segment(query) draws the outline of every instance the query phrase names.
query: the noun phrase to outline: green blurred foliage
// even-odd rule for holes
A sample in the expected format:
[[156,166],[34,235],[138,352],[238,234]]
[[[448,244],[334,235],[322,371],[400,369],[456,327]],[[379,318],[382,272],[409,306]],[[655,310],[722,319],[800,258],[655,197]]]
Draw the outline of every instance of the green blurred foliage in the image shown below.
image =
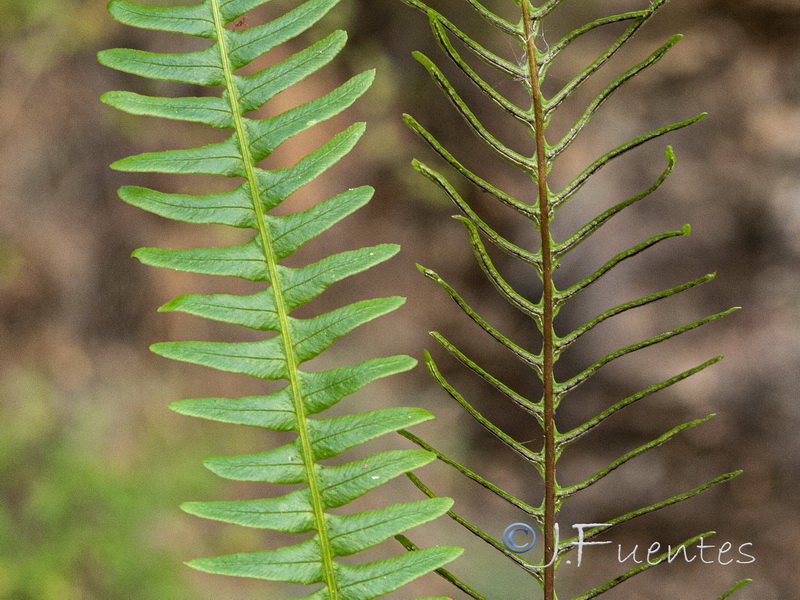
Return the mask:
[[[113,461],[108,415],[94,409],[91,415],[68,415],[58,403],[53,385],[43,373],[31,370],[6,373],[0,387],[0,420],[3,424],[3,434],[0,438],[0,558],[0,598],[7,600],[97,600],[113,598],[170,600],[186,597],[186,584],[175,565],[177,561],[162,538],[165,513],[173,512],[179,500],[201,493],[198,484],[187,479],[175,462],[161,460],[154,444],[141,444],[147,455],[134,460]],[[153,480],[166,484],[154,487]]]

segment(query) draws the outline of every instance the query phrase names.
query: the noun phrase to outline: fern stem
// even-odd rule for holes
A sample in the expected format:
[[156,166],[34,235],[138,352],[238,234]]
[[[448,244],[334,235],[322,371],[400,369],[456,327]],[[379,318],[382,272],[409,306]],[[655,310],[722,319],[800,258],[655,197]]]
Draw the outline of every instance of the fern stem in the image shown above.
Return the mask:
[[531,8],[528,0],[523,0],[521,4],[527,57],[528,77],[530,82],[535,122],[536,163],[538,192],[539,228],[541,240],[541,277],[543,285],[542,305],[542,333],[543,337],[542,354],[543,365],[542,370],[544,421],[544,459],[545,463],[544,522],[544,564],[549,565],[544,569],[543,578],[544,600],[555,600],[555,563],[553,559],[556,553],[555,524],[557,508],[555,467],[556,457],[556,444],[554,378],[554,330],[553,326],[554,312],[553,282],[552,278],[553,264],[549,226],[551,218],[548,199],[547,170],[547,144],[544,131],[545,127],[544,101],[540,87],[538,57],[535,45],[536,24],[531,16]]
[[327,588],[330,600],[339,600],[340,596],[334,572],[333,554],[326,524],[321,492],[314,467],[314,456],[310,436],[306,422],[306,409],[298,375],[299,361],[295,352],[295,345],[292,341],[287,306],[284,298],[277,268],[277,260],[274,254],[273,245],[264,215],[264,208],[255,171],[255,164],[245,126],[237,88],[234,81],[234,69],[227,50],[224,24],[219,0],[211,0],[216,33],[235,130],[241,150],[258,231],[267,265],[280,327],[279,334],[282,338],[286,357],[288,377],[297,419],[297,429],[313,510]]

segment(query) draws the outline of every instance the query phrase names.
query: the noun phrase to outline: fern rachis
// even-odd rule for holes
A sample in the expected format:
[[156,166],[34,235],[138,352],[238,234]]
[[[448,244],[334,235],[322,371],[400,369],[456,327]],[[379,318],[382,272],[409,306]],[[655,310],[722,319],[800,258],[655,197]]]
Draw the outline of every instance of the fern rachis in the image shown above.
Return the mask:
[[194,515],[240,525],[290,533],[314,533],[303,542],[282,548],[192,561],[192,567],[215,573],[321,586],[308,597],[323,600],[366,600],[386,593],[458,556],[458,548],[438,547],[354,567],[337,561],[444,513],[452,503],[446,499],[432,499],[346,515],[329,513],[329,509],[342,507],[389,479],[431,461],[434,455],[418,450],[386,451],[350,464],[328,465],[323,462],[378,436],[432,418],[421,409],[387,408],[332,418],[315,416],[372,381],[411,368],[416,362],[404,356],[372,359],[356,365],[317,372],[300,368],[350,330],[399,307],[403,298],[367,299],[313,318],[299,319],[291,314],[334,283],[393,257],[399,248],[389,244],[343,252],[302,267],[286,267],[280,262],[370,200],[371,188],[350,189],[299,213],[277,216],[269,212],[345,156],[364,132],[363,123],[349,127],[290,167],[266,170],[258,165],[285,141],[346,109],[370,87],[372,72],[357,75],[325,96],[260,121],[245,116],[324,66],[343,48],[346,35],[338,31],[287,59],[246,77],[236,72],[271,49],[303,33],[327,13],[340,0],[308,0],[270,22],[240,30],[245,14],[268,0],[207,0],[192,6],[160,8],[113,0],[108,9],[117,20],[129,25],[210,39],[212,43],[203,50],[179,54],[161,54],[125,49],[106,50],[98,56],[105,65],[140,76],[222,88],[220,96],[163,98],[111,91],[102,98],[107,104],[134,114],[198,122],[232,132],[224,141],[199,148],[147,153],[120,160],[112,166],[122,171],[219,175],[244,181],[228,192],[193,197],[126,185],[119,192],[124,201],[165,217],[197,224],[220,224],[255,231],[250,241],[240,246],[178,250],[142,248],[134,255],[145,264],[197,273],[232,276],[266,284],[265,289],[252,295],[194,294],[178,297],[161,307],[274,334],[256,342],[164,342],[151,346],[161,356],[287,384],[271,394],[237,399],[207,398],[180,401],[171,406],[178,412],[213,420],[296,433],[294,442],[256,454],[208,459],[206,466],[220,476],[235,480],[304,485],[281,497],[251,501],[189,503],[183,508]]

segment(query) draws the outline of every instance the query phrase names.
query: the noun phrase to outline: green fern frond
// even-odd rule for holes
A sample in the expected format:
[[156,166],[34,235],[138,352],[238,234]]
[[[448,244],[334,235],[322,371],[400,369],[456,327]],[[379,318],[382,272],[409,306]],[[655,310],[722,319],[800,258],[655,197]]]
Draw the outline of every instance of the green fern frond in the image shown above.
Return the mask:
[[405,299],[397,297],[364,300],[312,318],[296,318],[291,312],[315,298],[331,285],[391,258],[400,248],[387,244],[343,252],[302,267],[286,267],[281,261],[369,201],[373,191],[366,186],[345,191],[302,212],[277,217],[269,212],[344,157],[364,133],[363,123],[350,126],[291,167],[269,170],[257,166],[285,141],[346,109],[371,86],[373,71],[359,74],[324,96],[260,121],[245,116],[329,63],[345,45],[346,34],[340,30],[279,63],[244,77],[236,72],[265,53],[310,28],[339,2],[335,0],[309,0],[270,22],[237,32],[225,26],[268,0],[207,0],[192,6],[160,8],[113,0],[108,11],[123,24],[210,39],[212,43],[202,50],[178,54],[160,54],[128,49],[103,50],[98,60],[111,68],[146,77],[223,88],[220,96],[175,98],[144,96],[128,92],[108,92],[101,100],[131,114],[190,121],[232,131],[224,141],[197,148],[145,153],[117,161],[111,167],[121,171],[212,174],[242,180],[232,191],[198,196],[167,193],[130,185],[118,192],[124,201],[166,218],[198,224],[219,224],[254,230],[255,236],[242,246],[184,249],[141,248],[133,254],[143,263],[187,272],[231,276],[266,284],[263,290],[252,295],[198,294],[180,296],[161,307],[161,311],[178,311],[272,334],[261,341],[238,343],[193,341],[156,343],[151,349],[164,357],[287,384],[271,394],[241,398],[206,398],[178,401],[171,406],[176,412],[212,420],[296,433],[293,443],[255,454],[207,459],[206,467],[227,479],[304,486],[279,497],[249,501],[187,503],[183,508],[194,515],[243,526],[297,534],[314,533],[300,543],[282,548],[191,561],[190,566],[212,573],[322,586],[307,597],[322,600],[365,600],[385,594],[455,558],[461,550],[450,547],[434,547],[362,565],[343,564],[337,558],[354,554],[445,513],[453,502],[448,499],[430,499],[346,515],[329,513],[329,509],[342,507],[388,480],[430,462],[435,455],[423,450],[386,451],[354,462],[330,465],[323,462],[374,438],[433,418],[422,409],[390,408],[331,418],[313,417],[374,380],[413,368],[417,361],[405,356],[382,358],[320,372],[301,368],[349,331],[399,307]]
[[[715,278],[713,274],[612,307],[563,335],[556,335],[557,315],[562,307],[624,262],[657,245],[690,234],[690,226],[655,235],[613,256],[583,279],[571,283],[554,280],[554,271],[570,252],[582,244],[620,212],[641,201],[660,188],[677,163],[671,147],[666,149],[666,168],[648,189],[602,212],[559,242],[549,233],[557,210],[574,199],[595,174],[619,157],[648,142],[702,120],[703,114],[656,129],[603,153],[559,190],[551,189],[550,174],[562,153],[581,135],[598,111],[628,82],[660,61],[682,37],[674,36],[643,60],[611,81],[589,103],[571,127],[556,142],[548,141],[549,122],[566,100],[570,98],[650,21],[667,0],[654,0],[640,10],[603,17],[575,29],[544,51],[535,46],[543,21],[565,0],[551,0],[536,6],[528,0],[508,0],[509,9],[516,9],[520,20],[514,24],[475,0],[465,0],[497,33],[523,52],[523,62],[506,60],[469,37],[446,16],[419,0],[402,1],[426,14],[432,33],[443,53],[469,83],[516,122],[529,151],[517,151],[491,131],[492,116],[477,115],[438,64],[420,52],[413,53],[469,129],[486,148],[519,171],[521,182],[530,184],[529,201],[504,192],[490,181],[490,175],[470,170],[415,118],[405,115],[405,122],[461,177],[479,191],[525,218],[540,242],[536,250],[523,248],[490,226],[445,175],[415,159],[414,168],[443,191],[457,207],[478,266],[501,297],[524,315],[530,325],[530,334],[542,340],[540,352],[527,351],[491,325],[473,309],[465,298],[433,270],[420,266],[423,275],[440,285],[461,310],[483,331],[526,368],[530,379],[543,387],[541,398],[528,398],[510,388],[436,331],[431,335],[453,357],[526,414],[543,430],[543,446],[535,451],[504,432],[476,409],[444,376],[431,355],[425,352],[426,365],[438,384],[484,428],[528,464],[545,485],[541,506],[531,505],[484,478],[411,433],[401,432],[410,440],[533,519],[543,531],[545,567],[531,563],[452,509],[447,513],[462,526],[513,561],[541,585],[545,600],[556,599],[556,572],[563,559],[575,547],[577,538],[558,540],[556,520],[565,502],[636,458],[710,419],[712,415],[681,424],[628,452],[585,479],[569,484],[560,483],[556,466],[565,451],[616,413],[717,363],[719,356],[623,399],[568,432],[559,432],[555,423],[556,412],[566,397],[614,360],[665,341],[732,313],[734,308],[695,321],[611,352],[565,380],[555,380],[554,363],[589,331],[613,317],[697,287]],[[572,43],[588,33],[609,24],[624,24],[626,28],[609,47],[547,98],[541,91],[549,69]],[[505,279],[487,251],[487,242],[522,264],[542,283],[541,297],[531,299]],[[739,471],[722,475],[691,490],[625,514],[608,518],[604,525],[585,531],[587,540],[625,522],[688,499],[738,475]],[[462,49],[522,87],[531,105],[520,106],[497,85],[491,83],[458,51]],[[604,593],[653,565],[643,564],[573,600],[588,600]],[[486,597],[450,572],[442,569],[438,573],[471,597],[480,600]],[[438,495],[414,475],[408,476],[430,500]],[[416,548],[406,537],[397,537],[408,550]],[[747,583],[745,579],[722,596],[727,597]]]

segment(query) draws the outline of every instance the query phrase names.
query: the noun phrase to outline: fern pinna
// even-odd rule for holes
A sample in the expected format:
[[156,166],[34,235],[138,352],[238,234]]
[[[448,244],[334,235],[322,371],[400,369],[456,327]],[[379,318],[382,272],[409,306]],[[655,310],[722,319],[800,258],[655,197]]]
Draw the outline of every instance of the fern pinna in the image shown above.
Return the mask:
[[[464,226],[478,265],[499,294],[528,319],[531,334],[537,329],[542,344],[539,353],[529,352],[483,320],[459,293],[431,269],[419,267],[424,275],[439,284],[473,321],[528,368],[532,379],[542,386],[541,398],[533,399],[514,391],[439,333],[432,334],[447,352],[526,414],[543,431],[543,445],[537,452],[495,426],[447,381],[428,352],[425,357],[430,372],[446,392],[507,447],[526,461],[544,484],[543,502],[536,507],[505,491],[407,431],[406,437],[528,515],[541,529],[544,539],[543,562],[534,564],[452,510],[448,513],[459,523],[512,560],[540,584],[545,600],[556,599],[556,572],[568,552],[575,548],[577,537],[559,540],[557,519],[564,502],[636,457],[707,420],[708,416],[676,427],[654,440],[631,451],[584,480],[563,485],[557,476],[556,463],[565,451],[615,413],[716,363],[720,356],[615,403],[594,418],[566,432],[559,431],[555,418],[560,403],[606,364],[635,351],[646,348],[731,313],[731,309],[612,352],[566,380],[556,381],[553,364],[588,331],[618,314],[688,290],[712,279],[712,275],[608,309],[575,330],[557,336],[554,320],[562,307],[620,263],[663,241],[689,233],[689,227],[656,235],[616,255],[583,280],[557,287],[553,274],[560,261],[623,209],[637,203],[659,188],[676,164],[672,149],[666,149],[667,166],[662,175],[645,191],[604,211],[559,243],[551,237],[551,224],[558,209],[574,198],[592,176],[616,158],[646,142],[699,121],[703,115],[649,132],[603,154],[558,191],[550,189],[549,175],[557,158],[570,146],[609,97],[626,82],[661,59],[681,36],[673,37],[643,61],[616,78],[597,95],[573,126],[557,141],[547,141],[548,126],[555,111],[647,23],[667,1],[654,0],[640,10],[604,17],[578,28],[542,51],[535,45],[543,23],[565,0],[550,0],[536,6],[528,0],[507,0],[508,9],[517,11],[516,23],[502,18],[475,0],[465,0],[464,5],[476,11],[487,23],[521,50],[523,60],[508,60],[476,42],[445,16],[418,0],[402,0],[426,14],[437,43],[452,62],[490,101],[517,120],[523,139],[529,139],[529,154],[515,151],[491,133],[438,66],[423,53],[414,54],[475,135],[490,150],[521,172],[522,181],[531,182],[529,201],[511,196],[482,175],[472,171],[411,116],[404,120],[453,170],[485,195],[522,216],[536,233],[540,246],[535,252],[509,241],[489,225],[442,174],[415,160],[415,169],[439,187],[463,214],[456,217]],[[600,27],[619,22],[628,26],[613,44],[548,99],[541,92],[549,68],[573,41]],[[542,296],[534,301],[512,287],[497,269],[485,244],[485,239],[502,252],[525,264],[542,285]],[[688,498],[739,474],[725,474],[692,490],[614,518],[585,530],[583,541],[594,539],[617,525]],[[505,96],[459,53],[462,48],[488,67],[522,86],[531,105],[522,107]],[[611,581],[579,596],[579,600],[593,599],[658,562],[654,559],[626,572]],[[448,571],[438,571],[474,599],[486,597]],[[437,495],[416,476],[409,476],[432,499]],[[742,580],[725,593],[724,598],[748,582]],[[409,539],[397,537],[409,550],[415,547]],[[702,535],[684,543],[691,546]]]
[[232,276],[269,284],[263,291],[247,296],[220,294],[180,296],[160,308],[164,311],[178,311],[274,334],[261,341],[244,343],[172,342],[154,344],[151,349],[162,356],[268,380],[286,380],[288,384],[268,395],[236,399],[208,398],[179,401],[172,406],[180,414],[298,434],[291,444],[256,454],[208,459],[207,468],[227,479],[304,486],[279,497],[253,501],[187,503],[184,510],[202,517],[252,527],[311,536],[289,547],[192,561],[189,565],[207,572],[321,586],[308,597],[317,600],[365,600],[385,594],[455,558],[460,549],[437,547],[361,565],[343,564],[335,559],[352,555],[444,513],[452,505],[450,499],[432,499],[346,515],[331,513],[388,480],[435,459],[431,453],[418,450],[385,451],[351,463],[325,466],[322,462],[373,438],[432,418],[425,410],[406,408],[388,408],[333,418],[313,417],[372,381],[413,367],[416,361],[404,356],[374,359],[355,365],[320,372],[302,371],[301,366],[321,353],[343,334],[402,305],[402,297],[365,300],[309,319],[294,318],[290,312],[314,299],[330,285],[395,256],[399,247],[387,244],[344,252],[295,269],[279,263],[307,242],[368,202],[373,192],[369,187],[350,189],[301,212],[280,217],[268,214],[296,190],[314,179],[348,153],[364,132],[364,124],[352,125],[290,167],[268,171],[256,166],[287,139],[347,108],[370,87],[373,72],[357,75],[330,93],[278,115],[259,120],[244,116],[327,64],[344,46],[346,34],[340,30],[285,60],[248,76],[236,75],[237,70],[308,29],[337,4],[339,0],[308,0],[268,23],[238,31],[226,26],[268,0],[207,0],[192,6],[160,8],[113,0],[108,11],[124,24],[211,39],[212,43],[203,50],[178,54],[158,54],[128,49],[101,51],[98,59],[107,66],[141,76],[222,88],[221,95],[178,98],[149,97],[123,91],[104,94],[103,102],[129,113],[198,122],[233,132],[226,140],[200,148],[140,154],[112,164],[120,171],[215,174],[244,181],[232,191],[199,196],[164,193],[140,187],[122,187],[122,200],[164,217],[199,224],[219,224],[255,230],[254,238],[242,246],[188,249],[139,248],[134,255],[146,264],[196,273]]

